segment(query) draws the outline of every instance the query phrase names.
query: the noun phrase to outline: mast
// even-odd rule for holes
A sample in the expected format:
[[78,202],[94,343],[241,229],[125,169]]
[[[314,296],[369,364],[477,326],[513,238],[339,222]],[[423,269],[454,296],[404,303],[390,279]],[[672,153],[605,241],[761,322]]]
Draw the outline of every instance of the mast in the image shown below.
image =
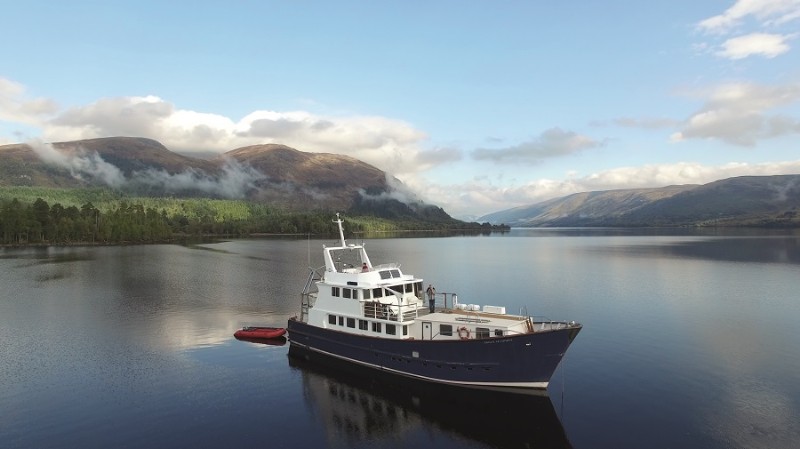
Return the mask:
[[337,219],[333,221],[338,224],[338,228],[340,237],[340,245],[342,248],[346,248],[346,244],[343,232],[343,221],[340,217],[340,213],[336,213]]

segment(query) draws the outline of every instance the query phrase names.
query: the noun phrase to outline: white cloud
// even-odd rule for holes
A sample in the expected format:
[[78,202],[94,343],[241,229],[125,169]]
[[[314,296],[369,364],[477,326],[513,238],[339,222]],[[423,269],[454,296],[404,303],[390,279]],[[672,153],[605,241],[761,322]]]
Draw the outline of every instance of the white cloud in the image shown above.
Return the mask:
[[698,23],[697,27],[701,30],[712,33],[725,34],[738,27],[747,19],[751,18],[757,21],[761,26],[778,26],[800,18],[800,1],[796,0],[738,0],[735,4],[721,14],[705,19]]
[[719,56],[734,60],[742,59],[754,55],[760,55],[768,58],[772,58],[789,51],[790,48],[786,41],[793,36],[786,35],[759,33],[753,33],[729,39],[722,44],[722,49],[715,53]]
[[[270,143],[280,143],[303,151],[345,154],[373,165],[383,170],[401,174],[420,170],[415,165],[422,141],[428,136],[404,121],[372,116],[320,116],[304,111],[283,112],[262,110],[253,112],[238,121],[220,115],[180,109],[157,96],[104,98],[87,105],[71,108],[55,115],[52,119],[40,122],[42,138],[48,141],[68,141],[113,136],[127,136],[146,137],[159,141],[172,151],[185,152],[224,152],[250,145]],[[426,162],[427,167],[448,161],[431,157]]]
[[480,148],[473,151],[471,155],[475,160],[489,160],[499,163],[511,163],[538,164],[549,158],[561,157],[580,152],[584,150],[601,146],[603,144],[591,138],[571,131],[565,131],[559,128],[552,128],[545,131],[535,139],[521,144],[509,147],[496,149]]
[[694,49],[703,52],[709,50],[719,57],[737,60],[753,56],[762,56],[768,58],[772,58],[790,51],[789,41],[796,37],[796,33],[782,34],[778,32],[787,24],[800,18],[800,0],[738,0],[735,4],[721,14],[700,21],[696,26],[698,30],[718,37],[733,34],[742,34],[722,42],[695,44]]
[[45,98],[26,99],[26,90],[24,86],[20,84],[4,78],[0,77],[0,120],[31,125],[38,125],[46,118],[58,110],[58,106],[53,100]]
[[739,146],[753,146],[762,139],[800,132],[800,121],[784,115],[768,115],[768,111],[800,101],[800,85],[766,86],[749,83],[730,83],[719,86],[708,92],[700,93],[707,97],[705,105],[697,112],[687,119],[681,130],[672,135],[672,141],[678,141],[697,138],[702,139],[716,139]]

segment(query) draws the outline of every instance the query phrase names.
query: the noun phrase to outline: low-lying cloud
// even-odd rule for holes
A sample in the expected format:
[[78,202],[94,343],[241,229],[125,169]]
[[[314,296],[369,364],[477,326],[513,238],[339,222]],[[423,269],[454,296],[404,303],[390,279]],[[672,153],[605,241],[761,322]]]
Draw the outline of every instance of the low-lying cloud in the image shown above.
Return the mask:
[[190,168],[182,172],[173,174],[160,169],[151,168],[132,172],[128,177],[117,167],[107,162],[96,152],[89,152],[80,148],[74,153],[67,153],[59,151],[50,144],[36,141],[28,144],[43,161],[68,170],[74,178],[93,183],[99,183],[115,189],[128,189],[136,191],[154,191],[166,193],[176,193],[194,191],[224,198],[235,199],[244,198],[250,190],[256,188],[256,183],[267,177],[262,173],[233,159],[226,159],[218,176],[212,176],[204,172]]

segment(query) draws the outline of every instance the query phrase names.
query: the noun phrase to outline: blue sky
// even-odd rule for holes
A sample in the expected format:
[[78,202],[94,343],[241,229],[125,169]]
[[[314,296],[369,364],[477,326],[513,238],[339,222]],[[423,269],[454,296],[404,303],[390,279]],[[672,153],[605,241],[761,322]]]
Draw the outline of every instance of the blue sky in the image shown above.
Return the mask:
[[217,2],[89,1],[58,2],[1,0],[4,33],[0,53],[0,144],[36,141],[48,142],[123,135],[153,138],[177,152],[218,153],[257,143],[282,143],[303,151],[348,154],[389,172],[426,201],[442,206],[450,215],[467,218],[582,191],[704,183],[731,176],[800,173],[800,0],[758,0],[557,2],[411,1],[398,2],[234,1]]

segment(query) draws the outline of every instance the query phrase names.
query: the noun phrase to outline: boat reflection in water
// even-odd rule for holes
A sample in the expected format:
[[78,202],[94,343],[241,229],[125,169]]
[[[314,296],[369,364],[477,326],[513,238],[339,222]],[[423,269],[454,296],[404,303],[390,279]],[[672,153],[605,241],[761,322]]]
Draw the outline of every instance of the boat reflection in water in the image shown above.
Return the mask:
[[[467,438],[493,447],[512,448],[544,447],[549,448],[572,448],[546,391],[527,389],[525,393],[458,387],[422,382],[395,375],[375,376],[374,370],[340,362],[326,357],[298,356],[290,354],[288,358],[290,367],[301,372],[305,401],[314,408],[324,423],[329,445],[351,446],[368,443],[381,447],[383,443],[394,447],[406,437],[411,441],[424,434],[426,440],[433,430]],[[463,440],[451,439],[454,447],[463,447]]]

